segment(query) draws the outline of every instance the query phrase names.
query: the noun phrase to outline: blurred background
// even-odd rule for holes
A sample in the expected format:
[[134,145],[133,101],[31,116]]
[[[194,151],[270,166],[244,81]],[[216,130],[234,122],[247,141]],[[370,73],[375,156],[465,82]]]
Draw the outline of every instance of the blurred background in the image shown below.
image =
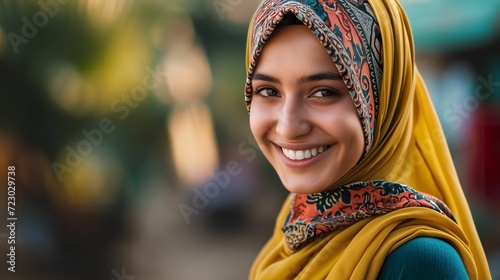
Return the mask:
[[[59,0],[17,1],[0,0],[0,181],[7,182],[8,166],[15,166],[16,273],[7,272],[9,252],[6,203],[8,194],[6,185],[0,193],[0,220],[1,279],[212,279],[223,280],[246,279],[253,259],[271,234],[275,217],[287,193],[257,148],[251,135],[243,97],[245,39],[250,17],[260,0],[86,0]],[[498,169],[500,134],[500,2],[492,0],[470,1],[409,1],[402,1],[413,27],[419,68],[425,79],[440,118],[495,279],[500,279],[500,222],[500,183],[494,176]]]

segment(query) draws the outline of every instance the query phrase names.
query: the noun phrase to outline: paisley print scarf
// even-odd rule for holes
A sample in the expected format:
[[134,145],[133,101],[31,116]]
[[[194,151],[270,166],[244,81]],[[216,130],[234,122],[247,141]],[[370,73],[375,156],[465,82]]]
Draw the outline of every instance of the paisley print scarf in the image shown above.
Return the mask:
[[392,211],[408,207],[426,207],[434,210],[456,221],[449,208],[442,202],[434,197],[420,193],[405,185],[384,181],[374,181],[354,183],[331,190],[307,195],[292,195],[291,208],[282,229],[285,235],[287,245],[293,251],[297,250],[315,237],[319,237],[330,232],[347,227],[361,220],[378,215],[386,214]]

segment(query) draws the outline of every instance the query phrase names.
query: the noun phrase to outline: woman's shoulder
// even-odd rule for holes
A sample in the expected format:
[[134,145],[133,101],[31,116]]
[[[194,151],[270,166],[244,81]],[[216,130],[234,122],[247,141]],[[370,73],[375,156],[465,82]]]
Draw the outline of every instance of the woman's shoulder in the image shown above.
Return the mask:
[[378,279],[469,279],[464,265],[456,249],[447,242],[437,238],[429,237],[417,237],[403,244],[392,252],[387,257],[379,273]]

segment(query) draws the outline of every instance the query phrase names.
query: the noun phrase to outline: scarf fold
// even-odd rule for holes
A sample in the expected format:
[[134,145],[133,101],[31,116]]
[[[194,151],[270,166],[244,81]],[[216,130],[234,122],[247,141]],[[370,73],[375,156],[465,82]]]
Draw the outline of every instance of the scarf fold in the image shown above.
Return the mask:
[[470,279],[491,279],[487,262],[466,200],[453,164],[443,132],[422,79],[415,65],[413,41],[409,23],[400,4],[394,0],[264,0],[257,10],[250,24],[247,40],[245,98],[247,109],[251,111],[251,78],[265,43],[284,16],[291,12],[310,29],[331,56],[350,93],[359,115],[365,138],[365,150],[360,162],[325,192],[318,194],[290,194],[278,215],[273,235],[256,258],[250,273],[250,279],[376,279],[386,256],[403,243],[420,236],[440,238],[453,246],[461,257]]
[[389,213],[396,210],[411,207],[425,207],[447,216],[456,222],[455,218],[448,207],[442,202],[436,198],[419,192],[405,185],[384,181],[377,180],[365,182],[358,182],[320,193],[306,194],[292,194],[290,209],[282,228],[286,242],[290,250],[295,251],[315,238],[347,227],[364,219]]

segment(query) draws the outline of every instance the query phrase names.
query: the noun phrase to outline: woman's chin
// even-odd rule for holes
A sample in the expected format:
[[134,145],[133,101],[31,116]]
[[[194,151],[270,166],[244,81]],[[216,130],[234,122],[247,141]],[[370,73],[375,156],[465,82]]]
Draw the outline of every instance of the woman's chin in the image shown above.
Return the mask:
[[303,194],[309,194],[322,192],[328,188],[328,184],[316,185],[317,184],[305,183],[301,184],[293,183],[286,183],[282,181],[282,182],[284,186],[288,191],[292,193]]

